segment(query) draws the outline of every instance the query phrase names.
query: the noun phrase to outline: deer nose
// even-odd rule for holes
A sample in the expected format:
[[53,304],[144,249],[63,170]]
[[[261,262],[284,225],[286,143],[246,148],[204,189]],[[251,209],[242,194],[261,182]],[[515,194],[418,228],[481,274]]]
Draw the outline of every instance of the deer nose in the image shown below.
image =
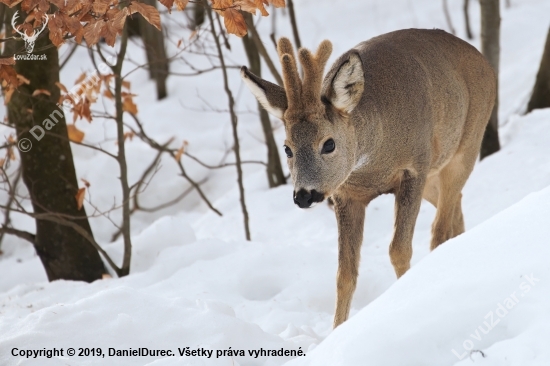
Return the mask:
[[312,194],[308,191],[304,189],[300,189],[297,193],[295,193],[294,199],[294,203],[298,205],[301,208],[309,208],[311,205],[313,200],[312,199]]

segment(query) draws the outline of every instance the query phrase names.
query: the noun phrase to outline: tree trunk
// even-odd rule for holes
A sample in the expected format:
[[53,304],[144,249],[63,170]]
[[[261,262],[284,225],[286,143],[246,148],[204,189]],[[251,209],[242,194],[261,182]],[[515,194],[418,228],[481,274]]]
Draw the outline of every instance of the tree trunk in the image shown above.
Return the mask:
[[498,85],[500,46],[500,7],[499,0],[480,0],[481,14],[481,45],[482,53],[487,59],[494,69],[497,76],[497,94],[494,107],[488,124],[486,128],[482,143],[480,155],[481,159],[491,154],[500,150],[500,145],[498,133],[498,107],[499,103],[498,90]]
[[[167,96],[166,81],[169,70],[169,64],[166,53],[164,42],[163,32],[158,30],[140,15],[139,17],[139,25],[141,35],[146,52],[148,67],[150,74],[150,78],[155,80],[157,88],[157,99],[160,100]],[[156,0],[144,0],[143,3],[156,7]]]
[[[101,278],[106,271],[98,253],[91,243],[69,226],[59,223],[59,219],[70,221],[79,225],[92,236],[92,232],[84,208],[78,209],[76,198],[78,186],[64,113],[56,104],[60,96],[59,88],[55,84],[59,79],[59,64],[57,48],[49,41],[47,29],[37,40],[34,49],[34,54],[45,55],[46,60],[16,61],[15,70],[30,81],[29,85],[22,84],[13,95],[8,107],[9,123],[15,126],[18,142],[25,141],[25,146],[33,145],[29,151],[20,153],[21,159],[23,180],[30,194],[34,214],[43,217],[36,220],[36,234],[34,246],[45,268],[49,280],[65,279],[91,282]],[[39,126],[45,130],[44,137],[37,141],[28,131],[34,126]],[[10,42],[5,51],[13,53],[16,47],[21,47],[21,43],[17,41],[17,46]],[[38,89],[44,89],[50,92],[50,96],[41,93],[33,98],[32,93]],[[10,9],[7,23],[11,18],[14,9]],[[6,24],[8,30],[12,25]]]
[[[286,179],[283,172],[281,163],[270,120],[267,111],[258,103],[257,105],[268,151],[267,168],[267,176],[270,189],[286,183]],[[251,71],[258,76],[261,76],[261,64],[259,52],[254,42],[248,34],[242,38],[244,46],[248,59]],[[251,15],[247,13],[245,17],[250,18],[248,20],[252,21]]]
[[532,95],[528,104],[527,112],[531,112],[533,109],[546,108],[550,107],[550,28],[547,36],[544,50]]

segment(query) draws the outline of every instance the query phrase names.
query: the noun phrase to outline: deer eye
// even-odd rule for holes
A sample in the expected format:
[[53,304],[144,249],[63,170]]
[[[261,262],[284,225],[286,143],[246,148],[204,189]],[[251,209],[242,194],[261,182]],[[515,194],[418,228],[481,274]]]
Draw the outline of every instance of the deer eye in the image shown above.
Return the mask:
[[333,139],[329,139],[324,143],[321,154],[327,154],[332,153],[335,149],[335,143]]
[[286,145],[284,145],[285,152],[288,158],[292,158],[293,156],[292,150]]

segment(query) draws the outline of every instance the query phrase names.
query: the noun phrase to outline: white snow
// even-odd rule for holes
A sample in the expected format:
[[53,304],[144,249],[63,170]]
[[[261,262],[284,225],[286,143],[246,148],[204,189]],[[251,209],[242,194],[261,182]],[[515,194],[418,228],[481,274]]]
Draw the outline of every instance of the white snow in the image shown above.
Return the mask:
[[[210,211],[194,191],[172,207],[152,213],[136,213],[132,218],[133,249],[132,274],[122,279],[106,279],[89,284],[67,281],[49,282],[31,245],[10,235],[4,238],[0,258],[0,365],[183,365],[187,366],[274,365],[456,365],[550,365],[550,315],[550,110],[541,110],[522,116],[537,70],[550,20],[550,2],[542,0],[512,0],[511,8],[503,8],[500,85],[502,151],[478,163],[462,194],[467,232],[429,253],[430,228],[436,210],[426,202],[421,207],[413,242],[414,252],[411,270],[397,282],[387,251],[393,228],[393,196],[381,196],[368,207],[358,286],[353,300],[350,320],[332,332],[337,256],[337,234],[334,214],[324,203],[311,210],[300,210],[293,204],[291,185],[268,189],[263,165],[248,164],[243,168],[253,242],[245,242],[234,166],[210,171],[186,157],[181,158],[189,175],[199,182],[223,218]],[[232,144],[231,128],[219,72],[169,80],[169,98],[158,103],[154,97],[154,86],[143,69],[130,75],[141,119],[147,132],[161,143],[174,137],[173,148],[188,140],[188,151],[210,164],[219,164]],[[335,44],[331,61],[364,39],[396,29],[412,27],[447,28],[440,1],[379,0],[337,2],[302,0],[295,2],[303,44],[313,49],[326,37]],[[121,198],[116,162],[106,156],[80,146],[73,146],[78,177],[90,182],[91,203],[105,211]],[[238,102],[241,144],[244,160],[264,160],[263,133],[255,115],[256,102],[240,80],[238,69],[230,69],[230,82]],[[148,208],[170,200],[189,188],[171,158],[165,158],[140,200]],[[176,356],[136,357],[66,356],[67,348],[131,349],[143,348],[171,350]],[[98,118],[91,123],[77,121],[87,143],[100,143],[107,151],[116,152],[112,122]],[[154,158],[155,152],[137,139],[127,143],[130,178],[133,183]],[[106,217],[91,219],[95,237],[119,264],[122,257],[122,240],[109,243],[115,229]],[[93,70],[85,49],[79,50],[63,70],[62,82],[69,87],[82,71]],[[38,350],[64,348],[64,356],[34,359],[11,355],[13,349]],[[247,351],[263,349],[303,350],[307,357],[252,357]],[[227,54],[232,65],[247,64],[239,38],[231,37],[232,52]],[[164,18],[169,36],[187,38],[190,32],[177,27],[178,12]],[[449,1],[454,26],[463,38],[462,1]],[[475,45],[479,47],[479,11],[477,2],[469,4]],[[29,218],[14,214],[13,226],[33,232],[34,224]],[[128,50],[135,64],[144,62],[143,49],[133,40]],[[179,357],[178,349],[213,351],[212,357]],[[287,17],[277,14],[278,35],[291,36]],[[258,27],[268,40],[272,18],[262,19]],[[284,132],[279,121],[275,121],[277,144],[283,145]],[[205,59],[195,55],[184,56],[205,69],[209,66]],[[173,71],[190,72],[180,60],[171,65]],[[246,356],[226,356],[229,349],[246,351]],[[111,218],[118,224],[121,211],[114,210]],[[264,66],[264,78],[273,80]],[[1,192],[0,201],[6,202],[5,192]],[[485,334],[492,319],[494,327]],[[2,126],[5,137],[11,131]],[[94,209],[86,202],[87,213]],[[271,43],[267,50],[275,56]]]

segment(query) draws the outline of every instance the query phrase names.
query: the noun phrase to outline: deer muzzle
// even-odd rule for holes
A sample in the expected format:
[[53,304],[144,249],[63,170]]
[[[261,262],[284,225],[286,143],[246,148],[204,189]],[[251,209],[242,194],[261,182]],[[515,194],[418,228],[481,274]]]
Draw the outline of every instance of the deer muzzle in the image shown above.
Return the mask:
[[298,192],[294,192],[294,202],[298,207],[303,208],[309,208],[313,206],[311,204],[321,202],[324,200],[324,193],[319,192],[314,189],[310,191],[302,188]]

